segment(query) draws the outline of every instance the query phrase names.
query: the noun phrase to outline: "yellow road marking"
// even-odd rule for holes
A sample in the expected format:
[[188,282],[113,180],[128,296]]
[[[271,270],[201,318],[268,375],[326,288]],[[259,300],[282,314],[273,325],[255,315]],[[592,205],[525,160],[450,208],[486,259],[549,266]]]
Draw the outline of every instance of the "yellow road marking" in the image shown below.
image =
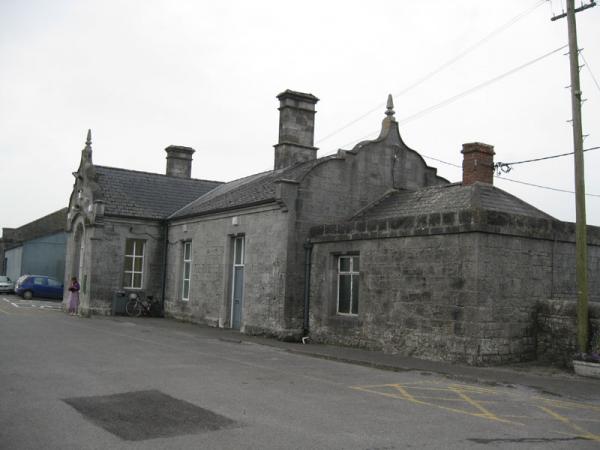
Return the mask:
[[470,385],[456,384],[452,384],[447,386],[450,388],[457,388],[463,391],[473,392],[478,393],[492,394],[496,394],[498,393],[496,389],[492,389],[479,387]]
[[584,429],[571,421],[567,418],[555,412],[550,409],[543,406],[538,406],[538,408],[545,412],[552,417],[568,426],[573,429],[581,433],[580,437],[597,441],[600,441],[600,435],[596,435]]
[[477,415],[488,419],[507,423],[511,423],[519,425],[523,425],[524,424],[503,419],[497,416],[487,409],[482,406],[481,403],[473,399],[464,393],[465,392],[455,387],[451,387],[450,391],[454,392],[461,398],[466,402],[474,407],[482,413]]
[[[493,414],[481,407],[487,413],[475,413],[463,409],[455,408],[439,405],[421,400],[415,397],[407,391],[403,385],[398,384],[394,385],[390,384],[388,385],[380,385],[375,387],[393,387],[400,393],[396,394],[381,392],[369,389],[369,388],[373,386],[363,387],[358,386],[350,388],[365,392],[378,394],[384,396],[393,398],[406,400],[412,403],[421,405],[437,407],[436,408],[461,414],[468,415],[489,420],[518,425],[523,425],[523,424],[516,422],[503,419]],[[473,403],[477,403],[474,400],[470,399]]]
[[596,406],[591,404],[582,403],[551,399],[542,397],[533,397],[532,400],[541,400],[552,404],[553,407],[569,409],[569,408],[576,409],[587,409],[600,412],[600,406]]
[[[596,423],[600,423],[600,416],[594,417],[600,410],[600,406],[590,404],[532,396],[520,396],[513,393],[459,384],[445,384],[425,381],[421,382],[375,385],[350,387],[353,389],[396,399],[405,400],[414,404],[435,407],[443,410],[508,424],[525,426],[527,424],[508,419],[523,419],[534,422],[547,421],[549,416],[572,430],[568,433],[556,430],[548,430],[554,433],[589,440],[600,441],[600,435],[592,433],[576,423],[589,423],[596,429]],[[506,397],[507,405],[512,405],[519,408],[532,408],[545,414],[535,413],[531,416],[523,415],[498,415],[486,408],[485,404],[496,404]],[[463,402],[473,407],[474,411],[467,410],[457,407],[444,406],[435,402],[441,403],[446,402]],[[551,408],[561,408],[569,412],[571,416],[580,415],[585,415],[585,418],[563,416]],[[455,393],[456,399],[443,394],[439,397],[435,397],[434,392]],[[480,395],[484,398],[493,396],[492,400],[479,399]]]
[[[460,402],[464,402],[464,400],[460,398],[441,397],[429,396],[419,395],[418,398],[422,400],[432,400],[449,401]],[[497,403],[497,400],[477,400],[478,402],[483,403]]]

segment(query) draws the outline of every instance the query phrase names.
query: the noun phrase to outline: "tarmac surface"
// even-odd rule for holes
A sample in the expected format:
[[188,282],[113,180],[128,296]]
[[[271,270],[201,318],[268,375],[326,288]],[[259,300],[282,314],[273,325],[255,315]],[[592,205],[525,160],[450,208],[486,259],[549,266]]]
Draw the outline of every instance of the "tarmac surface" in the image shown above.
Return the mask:
[[243,448],[254,449],[340,449],[387,450],[409,448],[478,449],[600,449],[600,380],[579,377],[566,370],[533,364],[483,368],[429,361],[349,348],[311,344],[291,343],[165,319],[114,317],[75,318],[62,312],[60,303],[35,300],[27,302],[12,296],[0,297],[0,449],[199,449]]

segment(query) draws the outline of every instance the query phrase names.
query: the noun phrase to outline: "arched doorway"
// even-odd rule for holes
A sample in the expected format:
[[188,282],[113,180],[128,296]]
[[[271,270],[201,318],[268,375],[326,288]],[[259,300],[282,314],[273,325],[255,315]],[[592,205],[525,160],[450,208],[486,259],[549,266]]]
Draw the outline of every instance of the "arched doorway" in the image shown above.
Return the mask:
[[83,224],[79,223],[76,228],[74,238],[74,256],[72,261],[71,272],[71,276],[76,276],[80,281],[83,274],[83,270],[85,247],[85,230]]

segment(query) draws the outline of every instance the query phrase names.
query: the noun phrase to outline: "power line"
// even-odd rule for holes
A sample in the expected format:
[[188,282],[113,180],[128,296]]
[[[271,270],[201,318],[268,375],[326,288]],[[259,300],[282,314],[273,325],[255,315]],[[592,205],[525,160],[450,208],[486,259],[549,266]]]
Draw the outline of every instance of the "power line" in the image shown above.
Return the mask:
[[[543,157],[532,159],[520,161],[505,163],[499,162],[494,164],[494,169],[500,172],[508,173],[512,170],[511,166],[521,164],[540,161],[552,159],[566,156],[573,155],[574,152],[565,153]],[[583,149],[583,153],[584,152],[600,149],[600,146],[594,147]]]
[[425,158],[433,160],[456,168],[461,168],[462,170],[462,166],[452,163],[435,158],[424,154],[420,153],[421,156]]
[[[539,185],[518,180],[511,179],[506,177],[494,176],[495,178],[512,182],[529,186],[539,188],[555,191],[560,192],[574,194],[575,192],[573,191],[562,189],[546,186]],[[596,194],[586,193],[585,196],[596,197],[600,197],[600,194]]]
[[484,82],[432,106],[418,112],[412,115],[398,121],[400,125],[413,120],[425,114],[455,101],[463,97],[504,78],[533,64],[567,47],[567,45],[564,45],[521,65],[510,70],[502,74]]
[[[574,194],[575,192],[573,191],[557,188],[546,186],[536,184],[499,176],[494,175],[494,179],[495,178],[512,182],[538,188],[545,189],[558,192]],[[462,166],[432,157],[422,154],[420,155],[425,158],[433,160],[456,168],[462,168]],[[594,194],[586,193],[586,196],[595,197],[600,197],[600,194]],[[593,147],[595,148],[586,149],[586,151],[596,149],[600,147]],[[527,160],[523,162],[528,162]]]
[[585,58],[582,51],[581,53],[580,51],[580,55],[584,62],[586,67],[590,74],[595,84],[599,91],[600,91],[600,85],[597,80],[589,64]]
[[[424,109],[412,115],[399,120],[398,124],[404,124],[442,107],[454,102],[463,97],[485,87],[529,66],[549,56],[562,50],[568,46],[564,45],[545,54],[531,60],[504,73],[486,81],[440,102]],[[342,146],[344,147],[360,141],[378,132],[376,130],[369,133]]]
[[[408,92],[423,83],[461,59],[474,50],[495,36],[511,26],[532,12],[547,0],[538,0],[535,4],[520,13],[490,33],[474,44],[466,48],[455,56],[442,64],[435,69],[429,72],[402,90],[397,93],[393,94],[393,97],[398,97]],[[385,106],[385,102],[379,104],[365,113],[323,137],[316,142],[318,144],[326,140],[378,110],[383,106]]]
[[[568,152],[570,153],[565,153],[532,159],[514,162],[507,163],[503,163],[499,162],[494,165],[507,165],[507,166],[527,163],[531,162],[535,162],[545,160],[566,156],[574,154],[574,152]],[[458,168],[462,168],[462,166],[439,159],[420,153],[420,155],[424,157],[447,165]],[[600,146],[588,148],[583,150],[585,152],[600,149]]]

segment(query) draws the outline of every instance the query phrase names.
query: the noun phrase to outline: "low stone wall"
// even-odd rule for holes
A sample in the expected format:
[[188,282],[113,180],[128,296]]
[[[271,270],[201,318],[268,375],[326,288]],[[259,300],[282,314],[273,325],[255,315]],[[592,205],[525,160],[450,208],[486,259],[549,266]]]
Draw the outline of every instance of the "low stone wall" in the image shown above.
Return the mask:
[[[577,352],[577,314],[576,309],[577,303],[576,299],[564,300],[545,300],[537,302],[537,358],[541,361],[570,366],[573,355]],[[592,301],[589,305],[589,332],[590,338],[596,346],[600,345],[600,303]]]

